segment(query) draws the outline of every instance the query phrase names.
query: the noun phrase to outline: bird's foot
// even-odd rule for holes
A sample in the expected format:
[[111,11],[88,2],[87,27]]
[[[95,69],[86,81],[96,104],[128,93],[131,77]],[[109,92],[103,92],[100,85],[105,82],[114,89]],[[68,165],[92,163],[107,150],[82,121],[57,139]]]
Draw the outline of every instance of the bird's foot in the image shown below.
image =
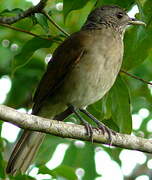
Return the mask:
[[101,122],[98,120],[99,121],[94,123],[96,123],[98,127],[96,128],[95,129],[99,131],[103,131],[102,132],[104,136],[106,132],[108,134],[108,138],[110,143],[108,144],[112,145],[112,136],[117,134],[116,133],[116,132],[106,126]]
[[82,109],[79,110],[84,113],[86,115],[96,123],[98,127],[96,128],[95,129],[99,131],[102,131],[103,135],[106,133],[108,134],[108,138],[111,146],[112,142],[112,136],[117,134],[116,133],[116,132],[106,126],[100,121],[97,119],[91,114],[86,110]]
[[88,123],[88,122],[83,119],[84,120],[81,119],[82,124],[85,126],[86,131],[86,135],[89,136],[90,139],[93,144],[93,130],[94,126],[93,128],[92,125]]
[[78,117],[81,122],[85,127],[86,131],[86,133],[89,137],[91,141],[92,143],[93,141],[93,129],[92,125],[89,124],[86,120],[82,118],[80,114],[79,114],[74,106],[70,105],[69,107],[72,112]]

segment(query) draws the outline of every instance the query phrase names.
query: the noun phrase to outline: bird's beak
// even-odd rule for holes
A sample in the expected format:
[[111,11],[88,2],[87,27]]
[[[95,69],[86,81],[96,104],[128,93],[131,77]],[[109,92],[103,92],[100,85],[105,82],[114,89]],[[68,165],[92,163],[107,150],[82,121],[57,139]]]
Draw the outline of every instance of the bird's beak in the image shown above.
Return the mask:
[[129,25],[142,25],[146,26],[146,24],[142,21],[138,20],[134,18],[130,18],[129,23],[128,21]]

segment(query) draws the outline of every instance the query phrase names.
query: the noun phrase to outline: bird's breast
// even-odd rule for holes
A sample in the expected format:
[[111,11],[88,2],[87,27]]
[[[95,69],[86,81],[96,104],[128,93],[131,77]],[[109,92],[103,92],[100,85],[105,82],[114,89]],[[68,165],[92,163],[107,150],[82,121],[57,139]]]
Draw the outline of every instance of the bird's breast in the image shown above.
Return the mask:
[[62,92],[64,92],[67,103],[74,105],[77,107],[81,107],[86,106],[95,102],[104,96],[109,90],[112,86],[117,76],[121,66],[122,62],[122,55],[123,51],[122,42],[118,39],[115,40],[115,38],[109,40],[102,38],[97,38],[92,44],[92,46],[87,49],[80,60],[76,65],[69,75],[68,74],[67,80],[63,87]]

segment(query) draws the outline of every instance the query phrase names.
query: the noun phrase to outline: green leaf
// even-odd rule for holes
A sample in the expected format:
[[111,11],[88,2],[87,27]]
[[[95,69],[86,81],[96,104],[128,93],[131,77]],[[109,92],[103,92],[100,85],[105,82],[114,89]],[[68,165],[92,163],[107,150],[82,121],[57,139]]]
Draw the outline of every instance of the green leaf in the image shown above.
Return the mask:
[[62,165],[65,165],[74,168],[83,168],[85,171],[85,173],[83,177],[85,179],[94,179],[99,176],[98,175],[95,168],[95,159],[94,161],[95,152],[94,148],[95,148],[92,144],[92,143],[85,142],[85,143],[84,147],[76,147],[73,141],[72,141],[70,146],[67,150],[65,154],[64,159],[62,163]]
[[48,168],[44,165],[39,165],[37,166],[39,169],[38,174],[48,174],[52,176],[53,178],[57,178],[57,174],[55,173],[54,172],[54,171]]
[[54,136],[47,135],[45,138],[45,139],[42,145],[41,146],[38,154],[35,161],[36,165],[42,165],[46,163],[51,159],[53,154],[57,147],[60,143],[65,143],[67,142],[68,144],[68,140],[58,137]]
[[80,30],[80,29],[84,24],[85,23],[87,18],[89,14],[95,6],[96,0],[91,0],[89,1],[88,1],[84,7],[75,11],[71,11],[66,18],[66,26],[69,27],[70,27],[70,32],[72,33]]
[[89,112],[93,114],[96,118],[102,121],[105,119],[107,119],[111,118],[111,104],[108,100],[108,94],[106,94],[102,99],[97,102],[93,104],[88,107]]
[[58,167],[54,169],[53,168],[53,172],[57,174],[56,175],[66,178],[68,180],[76,180],[77,178],[76,174],[75,173],[75,168],[69,167],[71,166],[62,165]]
[[5,178],[5,164],[6,164],[4,160],[1,152],[0,153],[0,179],[3,178]]
[[46,16],[44,16],[44,15],[40,13],[36,13],[35,16],[37,20],[37,21],[47,34],[49,31],[49,25],[48,25]]
[[19,8],[15,8],[11,10],[7,9],[6,9],[1,12],[0,11],[0,15],[2,15],[6,13],[19,14],[23,12],[23,10]]
[[88,110],[97,118],[110,128],[118,132],[130,134],[132,129],[132,122],[130,106],[130,98],[129,94],[128,89],[125,83],[119,75],[114,85],[111,89],[101,100],[90,106],[89,106]]
[[30,108],[29,104],[30,105],[32,101],[32,95],[45,69],[45,64],[41,57],[37,58],[32,57],[32,60],[27,64],[23,67],[18,69],[11,80],[11,89],[7,96],[5,103],[6,104],[9,106],[16,108],[22,108],[20,107]]
[[8,46],[7,48],[2,46],[1,44],[0,46],[0,57],[1,55],[0,64],[0,77],[3,75],[8,74],[8,73],[10,70],[10,62],[13,54],[10,50]]
[[[152,97],[150,88],[148,88],[147,84],[135,79],[131,78],[128,76],[124,75],[124,76],[127,81],[129,88],[131,97],[132,111],[133,115],[134,113],[138,113],[141,108],[145,108],[151,111],[151,107]],[[130,73],[142,78],[148,81],[151,81],[152,71],[151,72],[152,62],[152,56],[150,55],[144,62],[135,69],[130,72]]]
[[25,65],[29,62],[29,60],[36,50],[40,49],[41,48],[48,48],[52,45],[53,41],[43,39],[41,38],[35,37],[33,38],[24,44],[23,48],[22,48],[21,52],[14,57],[13,66],[13,73],[19,68],[24,66]]
[[121,133],[125,133],[130,134],[132,130],[132,121],[130,105],[130,98],[127,86],[126,85],[122,78],[119,75],[114,85],[110,91],[109,93],[109,97],[108,97],[111,102],[111,112],[113,121],[114,121],[119,128],[119,132]]
[[67,16],[70,11],[80,9],[84,7],[89,0],[63,0],[63,8],[64,18],[66,19]]
[[111,4],[120,6],[121,7],[126,9],[130,9],[135,2],[133,1],[135,0],[122,0],[124,1],[120,0],[98,0],[97,3],[97,5],[95,6],[100,7],[102,5],[107,5],[107,4],[111,5]]
[[45,166],[43,165],[44,166],[39,166],[39,172],[37,173],[42,174],[48,174],[52,176],[54,178],[62,177],[67,179],[68,180],[76,180],[77,178],[76,174],[75,173],[75,168],[70,167],[65,165],[61,165],[56,168],[52,170],[51,170]]
[[128,30],[125,35],[125,40],[124,38],[125,44],[125,48],[123,64],[123,68],[127,70],[131,69],[140,64],[148,57],[151,52],[152,45],[151,41],[152,33],[152,21],[151,17],[152,7],[152,2],[151,0],[147,0],[143,7],[142,7],[141,3],[139,8],[140,10],[140,12],[137,17],[138,19],[142,19],[147,25],[146,27],[140,26],[133,27],[129,29]]

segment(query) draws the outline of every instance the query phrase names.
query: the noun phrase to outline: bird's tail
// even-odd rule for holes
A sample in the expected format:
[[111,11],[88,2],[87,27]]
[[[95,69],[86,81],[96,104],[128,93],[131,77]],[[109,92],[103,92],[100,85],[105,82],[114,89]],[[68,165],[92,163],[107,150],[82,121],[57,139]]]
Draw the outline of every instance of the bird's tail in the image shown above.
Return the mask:
[[[19,172],[24,174],[32,162],[39,148],[42,143],[45,136],[45,133],[30,131],[25,130],[24,132],[17,143],[12,153],[7,166],[6,171],[8,174],[15,175]],[[58,115],[53,118],[56,119],[56,120],[61,121],[65,119],[66,117],[72,113],[72,112],[69,108],[67,109]]]
[[24,132],[17,143],[12,153],[7,166],[6,171],[8,174],[15,175],[19,172],[22,173],[24,173],[27,169],[31,163],[35,156],[41,144],[42,143],[45,136],[45,134],[44,133],[28,131],[24,131]]

